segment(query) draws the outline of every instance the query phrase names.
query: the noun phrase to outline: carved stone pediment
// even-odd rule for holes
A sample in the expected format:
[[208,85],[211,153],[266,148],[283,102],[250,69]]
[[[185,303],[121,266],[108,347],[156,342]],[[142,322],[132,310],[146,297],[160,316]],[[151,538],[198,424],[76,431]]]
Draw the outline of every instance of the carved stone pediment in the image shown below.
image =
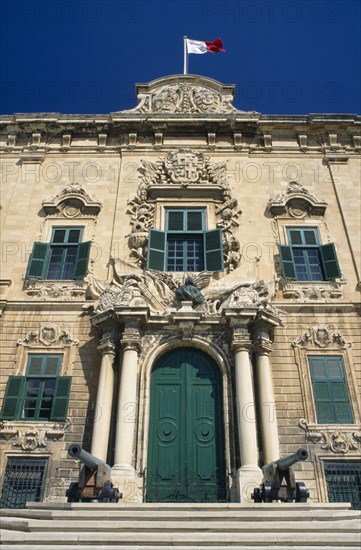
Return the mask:
[[268,205],[270,212],[274,215],[289,215],[290,217],[302,219],[308,215],[323,216],[327,207],[327,203],[324,201],[320,201],[299,183],[294,180],[287,185],[286,189],[279,194],[275,199],[270,199]]
[[129,112],[169,114],[182,114],[189,113],[194,114],[227,113],[234,112],[242,113],[245,111],[239,111],[232,105],[234,97],[235,86],[231,85],[224,85],[215,80],[199,76],[189,75],[177,75],[155,80],[147,84],[138,84],[136,88],[137,92],[138,106],[130,110],[121,112]]
[[303,347],[326,348],[329,346],[337,346],[342,349],[349,348],[351,344],[347,342],[341,333],[334,327],[326,325],[316,325],[310,327],[291,344],[295,347]]
[[27,333],[23,339],[17,339],[17,345],[23,345],[40,344],[46,346],[73,345],[78,345],[80,341],[71,339],[68,331],[61,329],[58,325],[49,322],[41,324],[39,330],[32,330]]
[[96,216],[99,212],[102,206],[100,202],[95,200],[88,192],[85,187],[77,183],[70,183],[56,195],[47,201],[43,201],[42,206],[47,215],[61,215],[67,218],[75,218],[82,215]]

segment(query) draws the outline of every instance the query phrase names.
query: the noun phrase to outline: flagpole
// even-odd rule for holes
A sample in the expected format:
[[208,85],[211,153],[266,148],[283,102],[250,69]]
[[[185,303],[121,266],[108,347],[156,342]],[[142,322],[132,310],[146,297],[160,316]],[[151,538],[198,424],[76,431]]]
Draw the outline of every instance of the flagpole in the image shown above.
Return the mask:
[[188,60],[187,43],[187,36],[185,36],[183,37],[184,41],[184,69],[183,73],[185,76],[188,72]]

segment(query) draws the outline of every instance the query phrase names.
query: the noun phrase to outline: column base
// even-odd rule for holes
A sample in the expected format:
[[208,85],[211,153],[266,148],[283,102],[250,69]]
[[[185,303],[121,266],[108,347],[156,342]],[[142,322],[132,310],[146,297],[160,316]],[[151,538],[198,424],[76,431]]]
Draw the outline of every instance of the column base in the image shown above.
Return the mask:
[[119,502],[143,502],[143,477],[140,477],[133,467],[130,466],[114,465],[111,469],[112,482],[118,489],[122,496]]
[[254,502],[251,496],[255,488],[258,488],[262,482],[263,478],[262,470],[258,466],[254,465],[245,465],[240,468],[237,472],[237,493],[238,501],[242,503],[252,503]]

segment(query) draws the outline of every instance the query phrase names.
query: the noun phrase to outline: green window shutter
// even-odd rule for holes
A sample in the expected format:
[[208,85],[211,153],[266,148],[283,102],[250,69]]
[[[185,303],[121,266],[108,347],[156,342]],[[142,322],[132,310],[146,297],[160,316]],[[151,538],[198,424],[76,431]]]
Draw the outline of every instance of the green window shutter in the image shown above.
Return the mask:
[[223,271],[224,267],[223,262],[222,233],[221,229],[218,229],[205,232],[205,270],[216,272],[217,271]]
[[335,247],[333,243],[320,246],[320,252],[321,256],[326,280],[331,280],[336,278],[341,277],[341,272],[337,258]]
[[296,280],[296,274],[293,259],[292,249],[291,246],[283,245],[279,245],[279,249],[282,269],[283,276],[288,279]]
[[34,242],[32,252],[30,256],[26,274],[26,278],[34,278],[41,279],[46,278],[46,272],[50,250],[50,246],[48,243]]
[[51,420],[56,420],[61,421],[66,420],[68,408],[69,397],[70,395],[71,377],[67,376],[59,377],[57,379],[51,413]]
[[79,279],[85,277],[87,273],[89,257],[91,242],[87,241],[79,244],[74,274],[74,279]]
[[14,420],[19,418],[23,402],[26,385],[26,378],[22,376],[10,376],[7,382],[7,384],[3,404],[1,416],[2,419]]
[[164,271],[165,255],[165,247],[166,245],[165,232],[160,231],[152,229],[149,232],[148,258],[148,269],[159,271]]
[[[337,356],[315,356],[309,358],[309,363],[318,423],[322,424],[333,423],[337,423],[346,424],[354,422],[348,394],[347,382],[345,378],[342,358]],[[321,369],[321,361],[324,365]]]

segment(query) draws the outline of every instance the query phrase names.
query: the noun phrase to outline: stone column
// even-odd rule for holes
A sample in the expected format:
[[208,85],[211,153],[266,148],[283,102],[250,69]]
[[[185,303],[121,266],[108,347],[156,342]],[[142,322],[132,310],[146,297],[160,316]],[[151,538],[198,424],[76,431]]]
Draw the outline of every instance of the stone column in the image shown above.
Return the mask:
[[237,423],[239,442],[239,449],[241,462],[241,466],[237,473],[237,485],[239,502],[252,502],[250,496],[254,489],[259,486],[262,479],[262,473],[258,465],[258,456],[255,403],[254,399],[253,376],[251,359],[250,355],[252,348],[252,344],[249,335],[248,326],[248,322],[235,325],[233,329],[233,337],[232,346],[235,356],[235,380],[237,415]]
[[280,457],[278,427],[275,404],[273,385],[272,373],[269,354],[272,349],[272,345],[270,337],[271,326],[263,321],[259,321],[256,325],[254,342],[256,359],[256,380],[257,394],[259,402],[259,422],[263,451],[263,460],[265,464],[278,459]]
[[138,355],[140,344],[140,336],[137,321],[126,321],[122,339],[121,338],[122,358],[118,396],[118,405],[115,442],[115,448],[114,465],[111,471],[124,483],[125,477],[127,480],[135,478],[134,457],[135,436],[136,418],[138,406],[137,393],[138,371]]
[[113,366],[116,349],[114,340],[111,334],[111,330],[107,330],[103,335],[97,350],[102,354],[96,402],[95,415],[92,435],[91,454],[106,462],[107,456],[111,421],[114,384],[114,373]]

